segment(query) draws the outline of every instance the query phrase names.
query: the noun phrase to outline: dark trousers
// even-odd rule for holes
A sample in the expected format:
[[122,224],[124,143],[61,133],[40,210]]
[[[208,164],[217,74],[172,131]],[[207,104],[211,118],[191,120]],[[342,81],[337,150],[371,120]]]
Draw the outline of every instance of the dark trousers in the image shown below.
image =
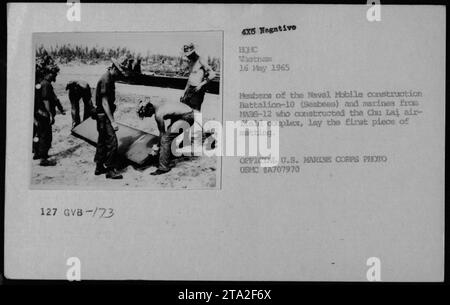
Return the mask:
[[97,114],[97,124],[98,138],[95,157],[94,160],[96,163],[101,164],[108,168],[116,168],[116,157],[118,148],[118,144],[116,134],[109,120],[105,114]]
[[181,102],[187,105],[193,109],[199,111],[201,111],[201,106],[204,100],[205,92],[206,94],[206,85],[196,92],[194,86],[189,86],[185,92],[183,97],[181,98]]
[[170,170],[171,166],[172,153],[171,148],[173,140],[185,131],[187,131],[186,128],[190,127],[194,122],[194,115],[193,111],[192,111],[181,116],[177,117],[177,120],[172,121],[167,130],[161,137],[160,143],[159,164],[159,169],[165,171]]
[[52,127],[50,123],[50,119],[47,117],[41,116],[36,117],[37,125],[35,130],[35,134],[38,138],[38,142],[35,146],[34,152],[36,157],[44,159],[48,158],[48,152],[51,147],[52,137]]
[[[72,126],[74,127],[79,124],[81,123],[80,116],[80,101],[81,97],[78,95],[73,96],[69,95],[70,102],[71,104]],[[90,98],[82,98],[84,106],[83,121],[90,117],[92,106],[93,108],[92,102]]]

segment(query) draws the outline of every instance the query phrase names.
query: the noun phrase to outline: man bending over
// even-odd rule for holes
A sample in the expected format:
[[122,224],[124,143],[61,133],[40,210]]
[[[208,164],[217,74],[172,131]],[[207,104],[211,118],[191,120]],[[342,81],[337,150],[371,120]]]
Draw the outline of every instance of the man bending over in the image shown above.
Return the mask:
[[[139,117],[150,117],[154,115],[160,134],[160,144],[159,165],[157,170],[150,175],[160,175],[169,172],[173,166],[171,162],[172,157],[171,148],[173,140],[194,123],[194,116],[193,109],[185,104],[178,102],[166,102],[162,100],[154,99],[143,102],[141,101],[139,105],[138,112]],[[170,119],[170,123],[166,130],[165,120],[167,120]]]

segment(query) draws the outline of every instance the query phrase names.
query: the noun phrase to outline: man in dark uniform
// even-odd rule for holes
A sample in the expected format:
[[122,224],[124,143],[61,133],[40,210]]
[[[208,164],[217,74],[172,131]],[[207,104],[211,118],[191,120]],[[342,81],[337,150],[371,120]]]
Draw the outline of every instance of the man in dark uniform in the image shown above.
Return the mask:
[[[154,116],[160,133],[160,141],[159,164],[158,169],[150,175],[160,175],[169,172],[173,166],[172,160],[172,141],[184,132],[188,132],[189,128],[194,124],[194,110],[185,104],[178,102],[170,102],[163,100],[154,99],[139,103],[138,114],[141,118]],[[170,120],[170,123],[166,130],[165,120]]]
[[62,115],[65,115],[65,111],[60,101],[54,92],[53,85],[52,87],[51,83],[56,81],[56,78],[59,71],[59,67],[52,67],[50,73],[46,76],[42,82],[41,81],[43,95],[49,97],[50,104],[50,108],[54,119],[55,115],[56,117],[56,107]]
[[129,71],[133,71],[134,61],[133,57],[132,59],[131,57],[129,60],[128,58],[127,69]]
[[190,44],[184,45],[183,49],[184,55],[188,58],[189,62],[189,75],[184,94],[181,98],[180,101],[195,110],[201,111],[201,106],[203,102],[206,91],[206,86],[210,81],[214,79],[215,73],[213,70],[202,57],[197,54],[194,46],[191,42]]
[[142,59],[138,58],[135,63],[133,67],[133,72],[136,74],[141,74],[141,60]]
[[59,69],[56,65],[48,69],[48,71],[42,80],[35,86],[35,102],[34,117],[35,133],[33,141],[37,143],[34,147],[34,154],[33,159],[41,159],[40,166],[53,166],[57,163],[53,160],[48,160],[49,157],[48,152],[51,147],[52,137],[52,125],[55,123],[56,107],[64,116],[65,112],[59,100],[55,94],[51,82],[55,81]]
[[91,93],[91,89],[88,83],[84,81],[78,80],[76,81],[71,81],[67,84],[66,89],[68,92],[69,99],[71,103],[72,127],[73,128],[81,123],[80,116],[80,106],[79,102],[82,98],[84,106],[83,121],[90,117],[92,106],[93,108],[91,97],[92,97]]
[[115,82],[120,76],[124,74],[125,67],[117,61],[112,59],[113,64],[107,71],[106,73],[102,75],[97,84],[95,92],[96,102],[96,115],[98,135],[97,147],[94,160],[96,163],[95,175],[106,174],[106,178],[111,179],[122,179],[123,177],[116,171],[117,153],[118,145],[117,138],[115,133],[119,128],[114,119],[114,112],[116,108],[115,101]]

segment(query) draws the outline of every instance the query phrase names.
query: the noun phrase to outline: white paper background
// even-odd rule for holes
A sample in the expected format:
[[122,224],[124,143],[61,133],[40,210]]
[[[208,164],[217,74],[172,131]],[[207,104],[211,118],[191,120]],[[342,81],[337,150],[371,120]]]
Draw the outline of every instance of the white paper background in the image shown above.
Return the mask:
[[[7,137],[5,235],[5,273],[8,278],[47,279],[65,279],[66,259],[74,255],[82,261],[82,279],[247,280],[366,280],[366,258],[379,257],[382,263],[382,281],[443,281],[445,69],[445,7],[382,6],[382,22],[371,23],[366,20],[366,6],[254,5],[82,5],[82,22],[67,22],[65,4],[9,4],[8,10]],[[424,93],[423,115],[407,128],[371,129],[288,129],[281,140],[281,154],[290,155],[387,154],[389,163],[371,166],[355,165],[303,166],[301,175],[271,175],[253,176],[239,175],[239,158],[223,158],[222,190],[206,191],[46,191],[29,189],[29,157],[33,92],[32,32],[109,31],[169,31],[174,30],[224,30],[224,119],[238,120],[238,93],[242,91],[311,90],[375,90],[418,89]],[[290,64],[294,71],[284,76],[262,75],[241,75],[238,71],[238,46],[257,45],[262,54]],[[112,220],[96,220],[86,217],[39,217],[41,207],[86,208],[94,206],[113,207],[117,214]],[[297,31],[269,35],[241,36],[242,28],[257,26],[275,26],[279,24],[296,24]]]

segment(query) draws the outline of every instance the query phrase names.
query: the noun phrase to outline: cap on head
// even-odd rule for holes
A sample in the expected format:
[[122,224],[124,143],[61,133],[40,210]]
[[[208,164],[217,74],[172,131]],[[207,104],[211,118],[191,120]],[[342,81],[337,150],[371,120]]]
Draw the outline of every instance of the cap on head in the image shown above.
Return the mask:
[[125,72],[126,68],[120,61],[115,59],[111,59],[113,66],[117,68],[120,72],[121,73],[125,75]]
[[145,101],[140,101],[138,107],[137,112],[138,116],[142,119],[145,117],[151,117],[155,113],[155,109],[152,103],[151,102],[150,98],[146,98]]
[[188,43],[190,44],[185,44],[183,47],[183,51],[185,56],[189,56],[190,55],[194,52],[195,52],[195,48],[193,43]]

